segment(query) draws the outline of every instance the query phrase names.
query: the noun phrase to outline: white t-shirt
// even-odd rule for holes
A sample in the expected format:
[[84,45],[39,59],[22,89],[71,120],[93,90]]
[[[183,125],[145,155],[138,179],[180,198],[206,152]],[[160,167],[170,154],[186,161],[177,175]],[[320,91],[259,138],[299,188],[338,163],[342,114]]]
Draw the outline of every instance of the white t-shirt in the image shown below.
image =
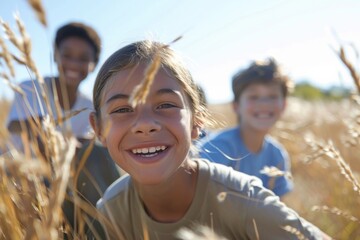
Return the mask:
[[[14,100],[10,109],[7,121],[7,127],[12,121],[29,119],[28,118],[34,116],[44,117],[50,113],[45,106],[45,101],[40,92],[40,83],[36,80],[28,80],[30,81],[25,81],[20,84],[21,89],[23,90],[26,96],[26,102],[21,94],[16,92],[15,95]],[[78,92],[75,103],[71,109],[65,112],[62,108],[62,117],[66,116],[71,112],[80,110],[85,108],[87,109],[69,118],[64,122],[63,127],[70,127],[75,137],[80,138],[90,138],[94,135],[88,119],[91,109],[93,109],[93,105],[91,99],[86,96],[79,91]],[[45,78],[45,80],[47,91],[47,96],[50,102],[51,110],[55,118],[58,119],[52,88],[52,84],[53,78]],[[16,147],[21,147],[22,145],[19,135],[13,134],[11,136],[11,140]],[[61,130],[60,125],[57,129]],[[26,104],[27,101],[29,105]]]

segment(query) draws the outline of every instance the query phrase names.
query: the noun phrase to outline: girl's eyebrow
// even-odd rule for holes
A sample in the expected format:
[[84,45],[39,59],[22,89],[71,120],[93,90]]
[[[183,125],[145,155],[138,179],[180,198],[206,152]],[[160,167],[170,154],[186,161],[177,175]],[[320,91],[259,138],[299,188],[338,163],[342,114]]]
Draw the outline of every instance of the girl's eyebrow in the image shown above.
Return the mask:
[[[157,91],[157,95],[170,94],[178,96],[180,95],[175,90],[168,88],[162,88],[164,89],[160,89]],[[129,99],[130,97],[130,96],[125,94],[119,93],[110,97],[105,103],[107,104],[112,101],[119,99]]]
[[110,97],[105,103],[107,104],[112,101],[114,100],[121,99],[129,99],[129,95],[118,93],[120,94],[116,94]]
[[169,88],[162,88],[164,89],[159,89],[157,92],[158,95],[165,94],[173,94],[178,95],[177,91],[174,90]]

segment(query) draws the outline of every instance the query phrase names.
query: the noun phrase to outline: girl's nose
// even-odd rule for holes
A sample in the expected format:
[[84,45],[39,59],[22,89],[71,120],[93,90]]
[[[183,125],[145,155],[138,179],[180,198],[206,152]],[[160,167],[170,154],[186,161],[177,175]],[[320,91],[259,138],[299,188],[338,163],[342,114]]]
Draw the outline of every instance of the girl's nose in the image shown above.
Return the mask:
[[145,111],[141,111],[135,121],[132,127],[132,132],[136,134],[143,134],[147,135],[158,131],[161,129],[161,125],[159,123],[156,119],[154,115],[148,110],[147,111],[143,110]]

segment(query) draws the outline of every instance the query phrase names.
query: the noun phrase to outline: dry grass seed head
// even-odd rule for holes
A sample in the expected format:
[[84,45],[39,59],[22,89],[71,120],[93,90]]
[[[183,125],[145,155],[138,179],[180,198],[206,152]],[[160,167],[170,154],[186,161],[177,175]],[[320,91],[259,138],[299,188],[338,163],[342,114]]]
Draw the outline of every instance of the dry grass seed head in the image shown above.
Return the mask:
[[291,226],[287,225],[288,226],[282,227],[284,230],[293,234],[300,240],[308,240],[308,238],[307,238],[297,229]]
[[343,46],[340,46],[339,50],[337,51],[335,51],[338,56],[343,63],[349,71],[356,87],[358,92],[359,94],[360,92],[360,76],[358,72],[353,65],[348,59],[346,55],[345,50]]
[[35,12],[35,13],[39,20],[42,24],[42,25],[46,27],[47,26],[46,15],[44,8],[42,4],[41,0],[28,0],[28,2],[32,8]]
[[14,66],[12,62],[13,58],[9,51],[8,50],[6,45],[1,36],[0,37],[0,45],[2,49],[2,54],[0,56],[1,57],[3,58],[9,70],[12,77],[15,77],[15,71]]
[[333,207],[329,207],[325,205],[323,206],[313,206],[311,210],[314,211],[324,212],[328,212],[336,215],[344,217],[344,218],[353,222],[356,222],[360,224],[360,220],[354,216],[349,213],[349,212],[338,209],[340,208]]

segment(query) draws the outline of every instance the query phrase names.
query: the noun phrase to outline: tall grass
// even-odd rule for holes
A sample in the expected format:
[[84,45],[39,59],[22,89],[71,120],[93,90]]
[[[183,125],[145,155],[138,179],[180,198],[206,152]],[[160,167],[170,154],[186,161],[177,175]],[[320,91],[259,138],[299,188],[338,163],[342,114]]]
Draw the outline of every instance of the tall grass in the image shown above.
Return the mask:
[[[21,122],[21,130],[20,134],[24,147],[23,152],[16,149],[8,139],[9,134],[3,123],[0,127],[0,148],[3,153],[0,158],[0,239],[63,239],[65,234],[71,238],[85,238],[85,222],[91,227],[89,216],[96,217],[97,213],[93,206],[77,196],[74,181],[77,177],[73,162],[78,141],[72,134],[71,130],[67,128],[61,132],[57,126],[63,124],[55,118],[49,102],[48,89],[31,56],[31,40],[20,17],[16,16],[17,32],[12,29],[7,22],[1,21],[2,27],[7,38],[7,43],[0,34],[1,77],[16,93],[21,94],[30,111],[30,105],[21,89],[15,82],[16,74],[13,67],[17,64],[27,68],[30,76],[35,76],[34,81],[38,81],[40,86],[39,97],[45,100],[45,106],[41,106],[49,113],[43,119],[35,115],[26,122]],[[80,214],[75,219],[77,228],[73,229],[64,217],[62,206],[66,197],[75,203],[75,212]],[[38,16],[42,15],[39,7],[39,1],[31,1],[38,9]],[[3,111],[8,108],[8,103],[2,102]],[[58,113],[62,112],[59,105],[54,109]],[[83,215],[76,209],[80,209],[90,215]],[[8,44],[13,46],[14,52],[9,50]],[[66,119],[77,113],[71,113],[70,116],[62,116]],[[2,114],[4,124],[6,115]],[[67,195],[70,191],[73,196]]]
[[[359,174],[358,157],[360,152],[358,147],[346,143],[355,139],[349,133],[350,122],[356,123],[352,115],[355,109],[359,109],[359,105],[353,103],[349,100],[336,103],[309,103],[297,100],[290,103],[288,114],[284,117],[281,128],[274,129],[274,135],[278,137],[288,150],[292,159],[292,169],[295,185],[294,192],[290,194],[287,203],[294,208],[303,216],[313,222],[336,239],[359,239],[360,233],[360,222],[355,219],[360,219],[360,213],[358,209],[360,205],[360,199],[358,185]],[[297,113],[293,112],[297,109]]]

